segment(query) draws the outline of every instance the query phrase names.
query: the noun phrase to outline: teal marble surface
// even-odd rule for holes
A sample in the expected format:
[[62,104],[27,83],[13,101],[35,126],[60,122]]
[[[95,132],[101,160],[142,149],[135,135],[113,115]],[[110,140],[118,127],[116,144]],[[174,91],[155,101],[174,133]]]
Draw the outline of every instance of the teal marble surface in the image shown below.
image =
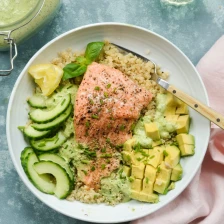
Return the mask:
[[[85,222],[73,219],[60,214],[48,207],[40,201],[28,190],[19,177],[12,163],[8,150],[6,135],[6,114],[8,102],[13,86],[17,78],[21,71],[32,56],[37,51],[48,42],[59,35],[69,30],[86,24],[104,22],[119,22],[137,25],[153,31],[167,38],[181,49],[189,58],[196,65],[199,60],[213,44],[223,33],[224,27],[224,7],[223,0],[195,0],[194,4],[184,7],[168,7],[161,5],[159,0],[99,0],[95,1],[89,0],[63,0],[61,9],[54,20],[34,37],[25,43],[19,46],[19,55],[15,62],[15,69],[9,77],[0,77],[0,224],[36,224],[43,223],[54,224],[58,223],[63,224],[84,224]],[[7,64],[7,53],[0,53],[0,66]]]

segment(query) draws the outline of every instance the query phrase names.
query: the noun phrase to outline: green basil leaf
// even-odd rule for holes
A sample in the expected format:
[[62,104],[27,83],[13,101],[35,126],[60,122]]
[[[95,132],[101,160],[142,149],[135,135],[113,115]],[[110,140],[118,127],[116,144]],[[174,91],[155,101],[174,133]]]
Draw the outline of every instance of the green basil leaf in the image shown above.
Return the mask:
[[80,64],[86,64],[87,60],[84,56],[79,56],[77,57],[76,57],[75,61]]
[[70,73],[77,69],[80,65],[79,64],[71,63],[69,64],[67,64],[63,69],[64,72],[66,72]]
[[85,58],[90,61],[92,61],[89,64],[94,61],[98,58],[103,48],[104,44],[104,42],[92,42],[88,44],[85,52]]
[[67,65],[63,68],[64,72],[63,76],[63,80],[65,80],[76,77],[83,75],[86,71],[87,70],[87,66],[86,65],[82,65],[73,63],[71,63]]

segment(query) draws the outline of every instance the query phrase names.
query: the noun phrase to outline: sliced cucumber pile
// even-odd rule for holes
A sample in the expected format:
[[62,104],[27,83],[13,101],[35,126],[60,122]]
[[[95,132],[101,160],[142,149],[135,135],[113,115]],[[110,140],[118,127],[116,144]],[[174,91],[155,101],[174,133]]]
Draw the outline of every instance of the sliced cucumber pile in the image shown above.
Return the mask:
[[46,101],[45,97],[39,94],[34,94],[36,95],[31,96],[27,101],[30,106],[34,108],[38,108],[42,109],[46,108]]
[[39,139],[44,137],[48,135],[51,131],[52,130],[40,131],[39,131],[33,128],[32,125],[29,125],[25,127],[23,131],[24,132],[24,136],[25,134],[28,138],[35,139]]
[[47,110],[37,109],[29,113],[31,120],[32,120],[37,123],[45,123],[51,121],[57,117],[65,111],[68,107],[71,101],[71,97],[69,93],[68,95],[65,95],[62,99],[53,109],[49,110]]
[[29,114],[31,120],[28,125],[20,129],[29,142],[31,146],[25,148],[21,153],[21,163],[25,173],[36,188],[45,193],[55,195],[61,199],[66,197],[70,193],[74,186],[74,175],[65,159],[56,154],[63,143],[74,133],[73,122],[73,102],[71,102],[75,96],[72,90],[77,91],[78,87],[73,84],[66,85],[63,88],[55,93],[50,97],[44,97],[38,92],[31,97],[27,101],[31,108],[31,112]]
[[49,173],[53,175],[55,177],[56,181],[56,186],[54,190],[54,193],[59,199],[63,199],[67,197],[71,191],[72,189],[71,181],[69,177],[69,176],[64,168],[58,164],[50,161],[41,161],[35,163],[34,166],[35,171],[40,175],[46,174]]
[[38,140],[31,139],[30,142],[31,146],[35,149],[39,151],[50,151],[59,148],[67,139],[61,130],[56,135],[50,138],[45,138]]
[[26,174],[35,187],[44,193],[57,195],[55,196],[61,199],[67,197],[72,190],[74,186],[74,177],[68,163],[61,157],[55,154],[46,153],[38,157],[37,156],[31,147],[26,147],[21,154],[21,163]]
[[69,105],[65,112],[60,115],[52,121],[45,123],[36,123],[32,124],[32,127],[37,130],[40,131],[50,130],[51,129],[61,124],[68,118],[71,113],[73,108],[72,105]]

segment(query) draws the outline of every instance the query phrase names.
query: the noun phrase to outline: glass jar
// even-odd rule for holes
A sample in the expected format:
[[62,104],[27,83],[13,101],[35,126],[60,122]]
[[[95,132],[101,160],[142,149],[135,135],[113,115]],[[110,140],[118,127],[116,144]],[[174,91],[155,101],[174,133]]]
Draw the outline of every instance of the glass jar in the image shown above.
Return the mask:
[[61,0],[4,0],[1,2],[0,15],[0,51],[5,51],[10,50],[11,69],[7,70],[0,70],[0,75],[5,72],[6,73],[10,73],[13,68],[13,61],[17,55],[17,49],[16,44],[20,43],[26,40],[40,30],[46,24],[52,20],[59,8],[61,4]]

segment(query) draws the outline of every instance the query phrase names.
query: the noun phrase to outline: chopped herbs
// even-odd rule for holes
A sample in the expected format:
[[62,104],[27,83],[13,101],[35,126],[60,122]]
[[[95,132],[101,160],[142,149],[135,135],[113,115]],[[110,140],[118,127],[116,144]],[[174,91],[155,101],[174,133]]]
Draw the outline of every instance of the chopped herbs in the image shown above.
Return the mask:
[[72,86],[71,84],[69,87],[66,88],[68,89],[72,88]]
[[139,157],[139,158],[136,159],[139,161],[141,161],[143,159]]
[[112,158],[112,154],[110,153],[106,153],[104,154],[103,154],[99,157],[104,158]]
[[89,98],[89,102],[92,106],[94,103],[94,101],[93,100]]
[[100,99],[100,105],[103,105],[104,103],[103,99]]
[[153,155],[148,158],[151,159],[155,157],[155,155]]
[[68,145],[67,145],[63,148],[66,149],[68,148]]
[[122,124],[119,128],[121,131],[124,131],[125,127],[126,126]]
[[134,178],[133,177],[129,177],[129,181],[132,182],[134,181]]
[[163,151],[164,156],[168,156],[168,154],[166,150]]
[[109,158],[108,160],[107,158],[106,163],[109,164],[110,162]]
[[149,182],[149,178],[147,177],[145,179],[147,185]]
[[106,92],[104,92],[104,97],[107,98],[108,98],[108,93]]
[[110,143],[111,142],[109,138],[107,138],[106,141],[108,143]]
[[98,87],[97,85],[94,89],[94,90],[99,91],[100,89],[99,85]]
[[106,152],[106,148],[102,148],[101,151],[101,152],[105,153]]
[[94,119],[99,119],[99,116],[95,114],[94,113],[91,117]]
[[84,164],[89,164],[89,161],[87,160],[82,160],[80,161]]
[[105,164],[102,164],[101,167],[102,170],[104,170],[106,166]]
[[159,166],[157,169],[158,174],[161,170],[161,168]]
[[85,125],[88,129],[90,126],[90,122],[88,121],[86,121]]
[[109,85],[108,83],[106,87],[108,90],[111,86],[110,82]]
[[85,148],[83,153],[87,156],[87,158],[91,159],[96,158],[96,152],[95,151],[91,151],[87,148]]
[[80,170],[86,175],[87,175],[87,171],[85,170]]
[[95,166],[92,166],[91,169],[91,171],[94,171],[95,170]]

